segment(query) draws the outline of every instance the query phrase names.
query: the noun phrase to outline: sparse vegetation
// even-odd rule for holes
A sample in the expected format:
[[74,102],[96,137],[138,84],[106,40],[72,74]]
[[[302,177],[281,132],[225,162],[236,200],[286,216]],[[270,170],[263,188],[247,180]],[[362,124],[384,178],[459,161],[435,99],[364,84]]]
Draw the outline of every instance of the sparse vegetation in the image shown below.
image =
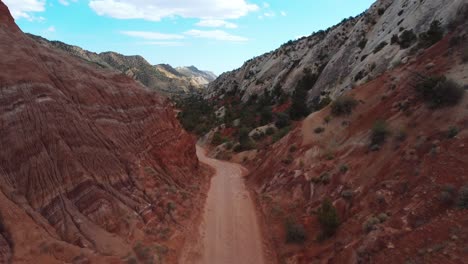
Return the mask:
[[340,220],[336,209],[333,205],[329,199],[324,199],[317,213],[318,220],[321,226],[321,232],[319,235],[319,240],[323,240],[328,238],[334,235],[340,224]]
[[341,96],[334,101],[331,106],[331,113],[336,116],[348,115],[352,113],[353,109],[358,105],[358,101],[357,101],[353,98],[349,96]]
[[314,129],[314,133],[319,134],[324,132],[325,130],[326,129],[322,127],[318,127]]
[[379,146],[383,144],[385,142],[386,138],[390,133],[388,126],[385,121],[381,120],[377,120],[374,124],[372,128],[371,137],[371,146],[375,146],[375,145]]
[[273,135],[272,140],[273,142],[277,142],[278,141],[289,133],[291,129],[291,127],[287,126],[289,127],[285,127],[279,130]]
[[284,128],[290,125],[290,119],[288,114],[284,113],[277,113],[276,115],[276,119],[275,126],[280,129]]
[[351,200],[354,194],[355,193],[351,190],[343,190],[341,193],[341,195],[344,199],[349,200]]
[[367,38],[363,38],[358,44],[358,47],[362,50],[364,49],[367,44],[368,41]]
[[290,219],[287,219],[285,223],[286,235],[286,243],[303,243],[307,238],[306,232],[302,224],[300,224],[297,220],[289,218]]
[[457,206],[462,209],[468,209],[468,185],[464,185],[466,186],[461,187],[459,191],[457,202]]
[[275,133],[275,129],[272,127],[268,127],[266,130],[266,135],[270,135],[269,136],[274,134]]
[[444,34],[444,30],[442,29],[440,21],[436,20],[434,20],[431,24],[429,29],[425,32],[420,34],[419,39],[420,43],[418,44],[423,48],[428,48],[442,39]]
[[213,136],[213,138],[211,142],[214,146],[217,146],[224,143],[228,141],[228,139],[223,137],[220,132],[215,132]]
[[443,186],[442,190],[439,196],[440,201],[445,204],[447,204],[449,205],[453,203],[455,199],[455,187],[452,185],[447,185]]
[[294,144],[290,146],[289,151],[290,152],[292,153],[297,151],[297,146]]
[[398,43],[402,49],[405,49],[410,47],[414,43],[417,41],[417,37],[414,33],[413,30],[404,30],[398,38]]
[[447,138],[451,138],[449,139],[456,137],[458,134],[459,133],[459,129],[455,126],[451,126],[447,132]]
[[416,86],[416,90],[429,105],[432,108],[437,108],[445,106],[451,106],[455,105],[460,102],[464,95],[465,91],[460,85],[444,76],[436,76],[427,78],[418,84]]
[[374,54],[379,52],[380,51],[386,46],[389,44],[385,41],[384,41],[380,43],[374,48],[373,52]]
[[368,233],[373,230],[374,230],[376,225],[380,223],[380,221],[377,217],[373,216],[370,216],[363,224],[363,230],[367,233]]
[[347,172],[349,168],[348,167],[346,164],[342,164],[340,167],[340,172],[345,173]]

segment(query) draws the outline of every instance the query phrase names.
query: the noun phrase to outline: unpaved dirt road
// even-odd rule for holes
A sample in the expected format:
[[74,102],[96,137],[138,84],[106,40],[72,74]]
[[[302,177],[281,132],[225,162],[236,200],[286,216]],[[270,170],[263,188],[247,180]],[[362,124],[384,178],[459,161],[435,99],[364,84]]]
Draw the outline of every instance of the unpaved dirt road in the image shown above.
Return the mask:
[[197,154],[200,161],[214,168],[217,172],[212,179],[205,206],[204,216],[201,224],[199,228],[198,238],[194,241],[188,241],[184,249],[180,259],[180,264],[260,264],[265,263],[260,229],[258,224],[253,202],[242,178],[246,170],[241,165],[233,163],[212,159],[207,157],[204,149],[197,146]]

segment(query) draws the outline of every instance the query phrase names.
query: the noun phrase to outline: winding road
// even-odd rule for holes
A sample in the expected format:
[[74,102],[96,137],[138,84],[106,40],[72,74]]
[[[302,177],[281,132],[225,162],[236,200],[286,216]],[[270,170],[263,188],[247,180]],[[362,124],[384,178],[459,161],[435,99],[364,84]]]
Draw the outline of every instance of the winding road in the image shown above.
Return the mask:
[[197,155],[200,161],[210,166],[215,169],[215,175],[211,180],[211,184],[206,201],[203,219],[199,228],[198,237],[195,241],[188,241],[184,249],[180,259],[180,263],[185,264],[260,264],[265,263],[265,259],[263,251],[263,242],[253,202],[242,178],[246,174],[246,169],[238,164],[208,158],[204,149],[197,145]]

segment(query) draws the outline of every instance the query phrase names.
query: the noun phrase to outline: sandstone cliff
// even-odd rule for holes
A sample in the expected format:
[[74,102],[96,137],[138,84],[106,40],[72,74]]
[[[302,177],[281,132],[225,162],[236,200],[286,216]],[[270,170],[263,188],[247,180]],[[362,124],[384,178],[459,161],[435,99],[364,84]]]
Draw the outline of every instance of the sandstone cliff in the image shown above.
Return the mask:
[[0,262],[31,263],[100,263],[127,261],[145,261],[175,255],[176,242],[182,239],[179,231],[194,212],[198,193],[205,180],[201,175],[195,152],[194,139],[182,130],[169,103],[160,95],[139,84],[124,74],[97,68],[80,59],[38,44],[19,30],[5,5],[0,1],[0,146]]
[[327,95],[334,98],[346,90],[372,79],[403,61],[410,55],[411,47],[402,48],[398,45],[391,44],[392,35],[400,35],[407,30],[417,35],[427,30],[434,20],[439,20],[445,28],[466,1],[462,0],[450,0],[446,1],[438,0],[415,1],[403,0],[378,0],[365,12],[353,18],[345,19],[339,24],[324,31],[316,32],[310,36],[286,43],[278,49],[247,61],[241,68],[223,74],[215,81],[209,85],[207,98],[236,89],[244,91],[243,98],[244,103],[254,94],[262,94],[265,90],[272,91],[277,85],[291,94],[306,69],[316,76],[317,80],[309,92],[309,101],[315,97]]

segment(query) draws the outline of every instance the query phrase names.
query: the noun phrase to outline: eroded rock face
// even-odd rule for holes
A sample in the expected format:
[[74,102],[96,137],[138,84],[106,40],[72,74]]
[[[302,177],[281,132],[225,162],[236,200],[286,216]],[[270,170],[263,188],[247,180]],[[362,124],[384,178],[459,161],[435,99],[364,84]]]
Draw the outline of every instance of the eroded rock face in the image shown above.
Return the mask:
[[[240,68],[223,74],[209,85],[207,97],[212,97],[236,89],[245,92],[243,98],[244,103],[252,94],[261,94],[266,90],[271,91],[278,86],[290,93],[295,89],[297,83],[304,75],[305,68],[317,76],[317,80],[309,92],[309,99],[326,94],[333,98],[340,94],[344,91],[374,78],[402,61],[410,52],[410,48],[403,49],[396,45],[391,44],[392,36],[401,34],[405,30],[412,30],[416,35],[426,31],[434,20],[439,20],[444,27],[449,24],[456,14],[466,2],[462,0],[451,0],[447,1],[439,0],[418,1],[398,0],[378,0],[365,12],[353,18],[346,19],[325,31],[320,31],[310,36],[286,43],[276,50],[262,55],[248,61]],[[374,52],[378,46],[385,44],[380,51]]]
[[4,260],[12,259],[17,262],[42,261],[47,263],[60,262],[71,262],[75,255],[83,254],[93,258],[123,257],[130,253],[136,240],[150,241],[149,235],[140,231],[150,223],[157,229],[157,224],[169,219],[176,223],[179,205],[193,194],[188,189],[200,182],[193,138],[182,130],[169,103],[164,98],[142,86],[123,74],[101,70],[70,56],[39,45],[23,34],[15,24],[5,5],[0,1],[0,189],[0,211],[2,216],[0,230],[0,258]]

